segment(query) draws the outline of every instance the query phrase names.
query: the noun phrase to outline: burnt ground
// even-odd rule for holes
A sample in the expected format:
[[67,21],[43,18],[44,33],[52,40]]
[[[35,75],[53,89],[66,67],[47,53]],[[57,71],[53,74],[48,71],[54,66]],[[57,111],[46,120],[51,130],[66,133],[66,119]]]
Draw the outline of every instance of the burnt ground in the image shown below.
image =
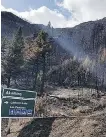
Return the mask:
[[104,115],[100,116],[93,117],[79,118],[50,118],[33,120],[32,122],[22,129],[18,136],[19,137],[52,137],[85,137],[106,137],[106,116],[102,116]]
[[106,113],[104,114],[99,114],[98,112],[98,114],[90,116],[80,117],[75,117],[57,118],[56,117],[50,118],[39,118],[33,119],[28,121],[28,119],[24,119],[25,123],[22,124],[20,129],[20,122],[16,120],[16,121],[14,120],[11,126],[11,133],[6,136],[1,136],[4,137],[106,137]]
[[79,90],[73,89],[75,90],[69,89],[60,89],[53,92],[41,98],[38,98],[37,103],[38,115],[39,113],[41,114],[37,116],[41,116],[44,118],[37,118],[31,119],[33,118],[27,119],[29,118],[23,119],[12,119],[12,121],[10,129],[10,134],[6,135],[6,131],[8,120],[6,119],[2,119],[2,123],[1,127],[2,137],[102,137],[106,137],[106,94],[101,92],[100,93],[100,98],[97,98],[96,92],[97,91],[93,90],[84,89],[79,92]]

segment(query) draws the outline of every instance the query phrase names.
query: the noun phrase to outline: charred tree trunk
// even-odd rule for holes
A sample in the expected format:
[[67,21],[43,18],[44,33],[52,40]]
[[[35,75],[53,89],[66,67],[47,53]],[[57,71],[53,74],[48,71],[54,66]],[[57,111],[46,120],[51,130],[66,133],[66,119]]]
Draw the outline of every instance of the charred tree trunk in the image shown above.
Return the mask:
[[11,87],[10,86],[10,83],[11,77],[10,75],[7,80],[7,88]]
[[36,72],[34,76],[33,86],[33,90],[37,89],[36,88],[36,85],[38,73],[38,59],[37,57],[36,64]]
[[43,71],[42,77],[41,86],[40,93],[42,94],[44,92],[44,88],[45,76],[45,72],[46,60],[46,54],[43,54],[42,57],[43,62],[42,73]]
[[[98,80],[96,75],[96,92],[97,92],[97,98],[99,98],[100,97],[100,94],[99,94],[99,89],[98,89]],[[97,75],[97,74],[96,74]]]
[[78,87],[82,86],[81,85],[81,75],[79,71],[78,71],[77,75],[79,76],[77,77],[78,79],[77,78],[78,83]]

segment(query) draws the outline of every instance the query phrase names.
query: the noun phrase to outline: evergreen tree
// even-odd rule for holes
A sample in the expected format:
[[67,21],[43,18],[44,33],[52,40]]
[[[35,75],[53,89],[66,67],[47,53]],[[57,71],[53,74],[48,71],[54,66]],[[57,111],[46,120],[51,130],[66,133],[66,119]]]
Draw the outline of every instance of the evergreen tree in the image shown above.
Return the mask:
[[1,52],[2,56],[0,57],[3,57],[6,51],[4,50],[6,50],[6,46],[7,42],[6,38],[2,37],[1,38]]
[[4,84],[5,84],[4,72],[2,68],[3,68],[3,64],[4,64],[7,53],[8,50],[7,45],[9,45],[9,44],[6,38],[5,37],[1,37],[1,83]]
[[49,20],[47,27],[47,32],[51,37],[52,35],[52,33],[53,29],[50,21]]
[[[30,45],[25,46],[27,47],[27,50],[25,50],[26,57],[29,62],[32,63],[32,70],[29,71],[33,72],[30,74],[33,75],[32,78],[33,80],[32,85],[32,89],[38,91],[40,91],[41,95],[44,90],[44,86],[46,71],[49,68],[48,63],[49,65],[48,61],[50,57],[50,51],[52,50],[52,46],[50,44],[51,41],[50,38],[49,38],[47,33],[43,31],[40,31],[36,39],[33,39],[30,44]],[[40,80],[39,78],[40,76]]]
[[49,21],[47,26],[50,30],[51,28],[51,22]]
[[4,73],[3,74],[5,79],[7,79],[7,87],[10,87],[11,78],[14,79],[16,79],[18,75],[19,75],[21,71],[21,67],[23,63],[23,53],[22,53],[24,46],[24,42],[22,34],[22,30],[20,27],[16,34],[11,48],[9,51],[8,55],[7,55],[3,64],[3,69]]
[[45,74],[46,68],[45,69],[46,65],[46,57],[50,54],[48,54],[51,50],[52,46],[51,48],[50,42],[48,38],[48,34],[43,31],[41,31],[38,35],[37,40],[36,38],[36,43],[38,48],[39,56],[40,56],[42,61],[41,60],[42,66],[42,74],[41,87],[40,92],[42,93],[44,90]]

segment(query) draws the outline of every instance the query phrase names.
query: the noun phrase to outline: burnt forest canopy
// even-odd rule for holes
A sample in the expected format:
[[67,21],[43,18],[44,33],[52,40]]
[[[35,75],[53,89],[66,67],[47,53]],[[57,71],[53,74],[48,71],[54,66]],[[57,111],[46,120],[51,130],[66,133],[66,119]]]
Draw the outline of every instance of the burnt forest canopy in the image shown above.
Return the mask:
[[[28,89],[37,90],[38,92],[44,88],[48,85],[52,85],[62,87],[60,86],[69,87],[77,86],[92,87],[97,89],[99,88],[103,88],[103,90],[106,90],[105,85],[106,87],[106,18],[101,19],[101,20],[85,22],[78,25],[72,28],[58,28],[54,28],[49,25],[45,26],[42,24],[31,24],[25,20],[9,12],[1,12],[1,33],[2,39],[1,47],[2,61],[1,65],[2,69],[2,84],[7,86],[9,81],[9,87],[24,89]],[[19,39],[21,39],[21,44],[23,47],[20,48],[20,57],[21,56],[20,60],[16,58],[12,58],[16,64],[15,67],[9,59],[11,52],[11,55],[15,54],[15,50],[20,43]],[[5,67],[11,63],[11,68]],[[17,63],[21,63],[18,66]],[[23,49],[21,53],[21,48]],[[47,38],[46,36],[47,33]]]

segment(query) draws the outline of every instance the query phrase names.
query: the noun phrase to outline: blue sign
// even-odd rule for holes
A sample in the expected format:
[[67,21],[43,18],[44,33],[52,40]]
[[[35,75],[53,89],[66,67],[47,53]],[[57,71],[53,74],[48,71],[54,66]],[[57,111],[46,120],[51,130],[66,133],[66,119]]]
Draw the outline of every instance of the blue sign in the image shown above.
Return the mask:
[[30,109],[27,110],[27,115],[32,115],[32,112],[34,112]]
[[21,115],[26,116],[32,116],[33,112],[34,111],[30,109],[26,110],[28,109],[9,109],[9,115],[12,116],[20,116],[18,115],[23,116]]
[[21,113],[22,115],[26,116],[27,114],[27,113],[26,109],[23,109]]
[[14,109],[9,109],[9,115],[14,115]]

